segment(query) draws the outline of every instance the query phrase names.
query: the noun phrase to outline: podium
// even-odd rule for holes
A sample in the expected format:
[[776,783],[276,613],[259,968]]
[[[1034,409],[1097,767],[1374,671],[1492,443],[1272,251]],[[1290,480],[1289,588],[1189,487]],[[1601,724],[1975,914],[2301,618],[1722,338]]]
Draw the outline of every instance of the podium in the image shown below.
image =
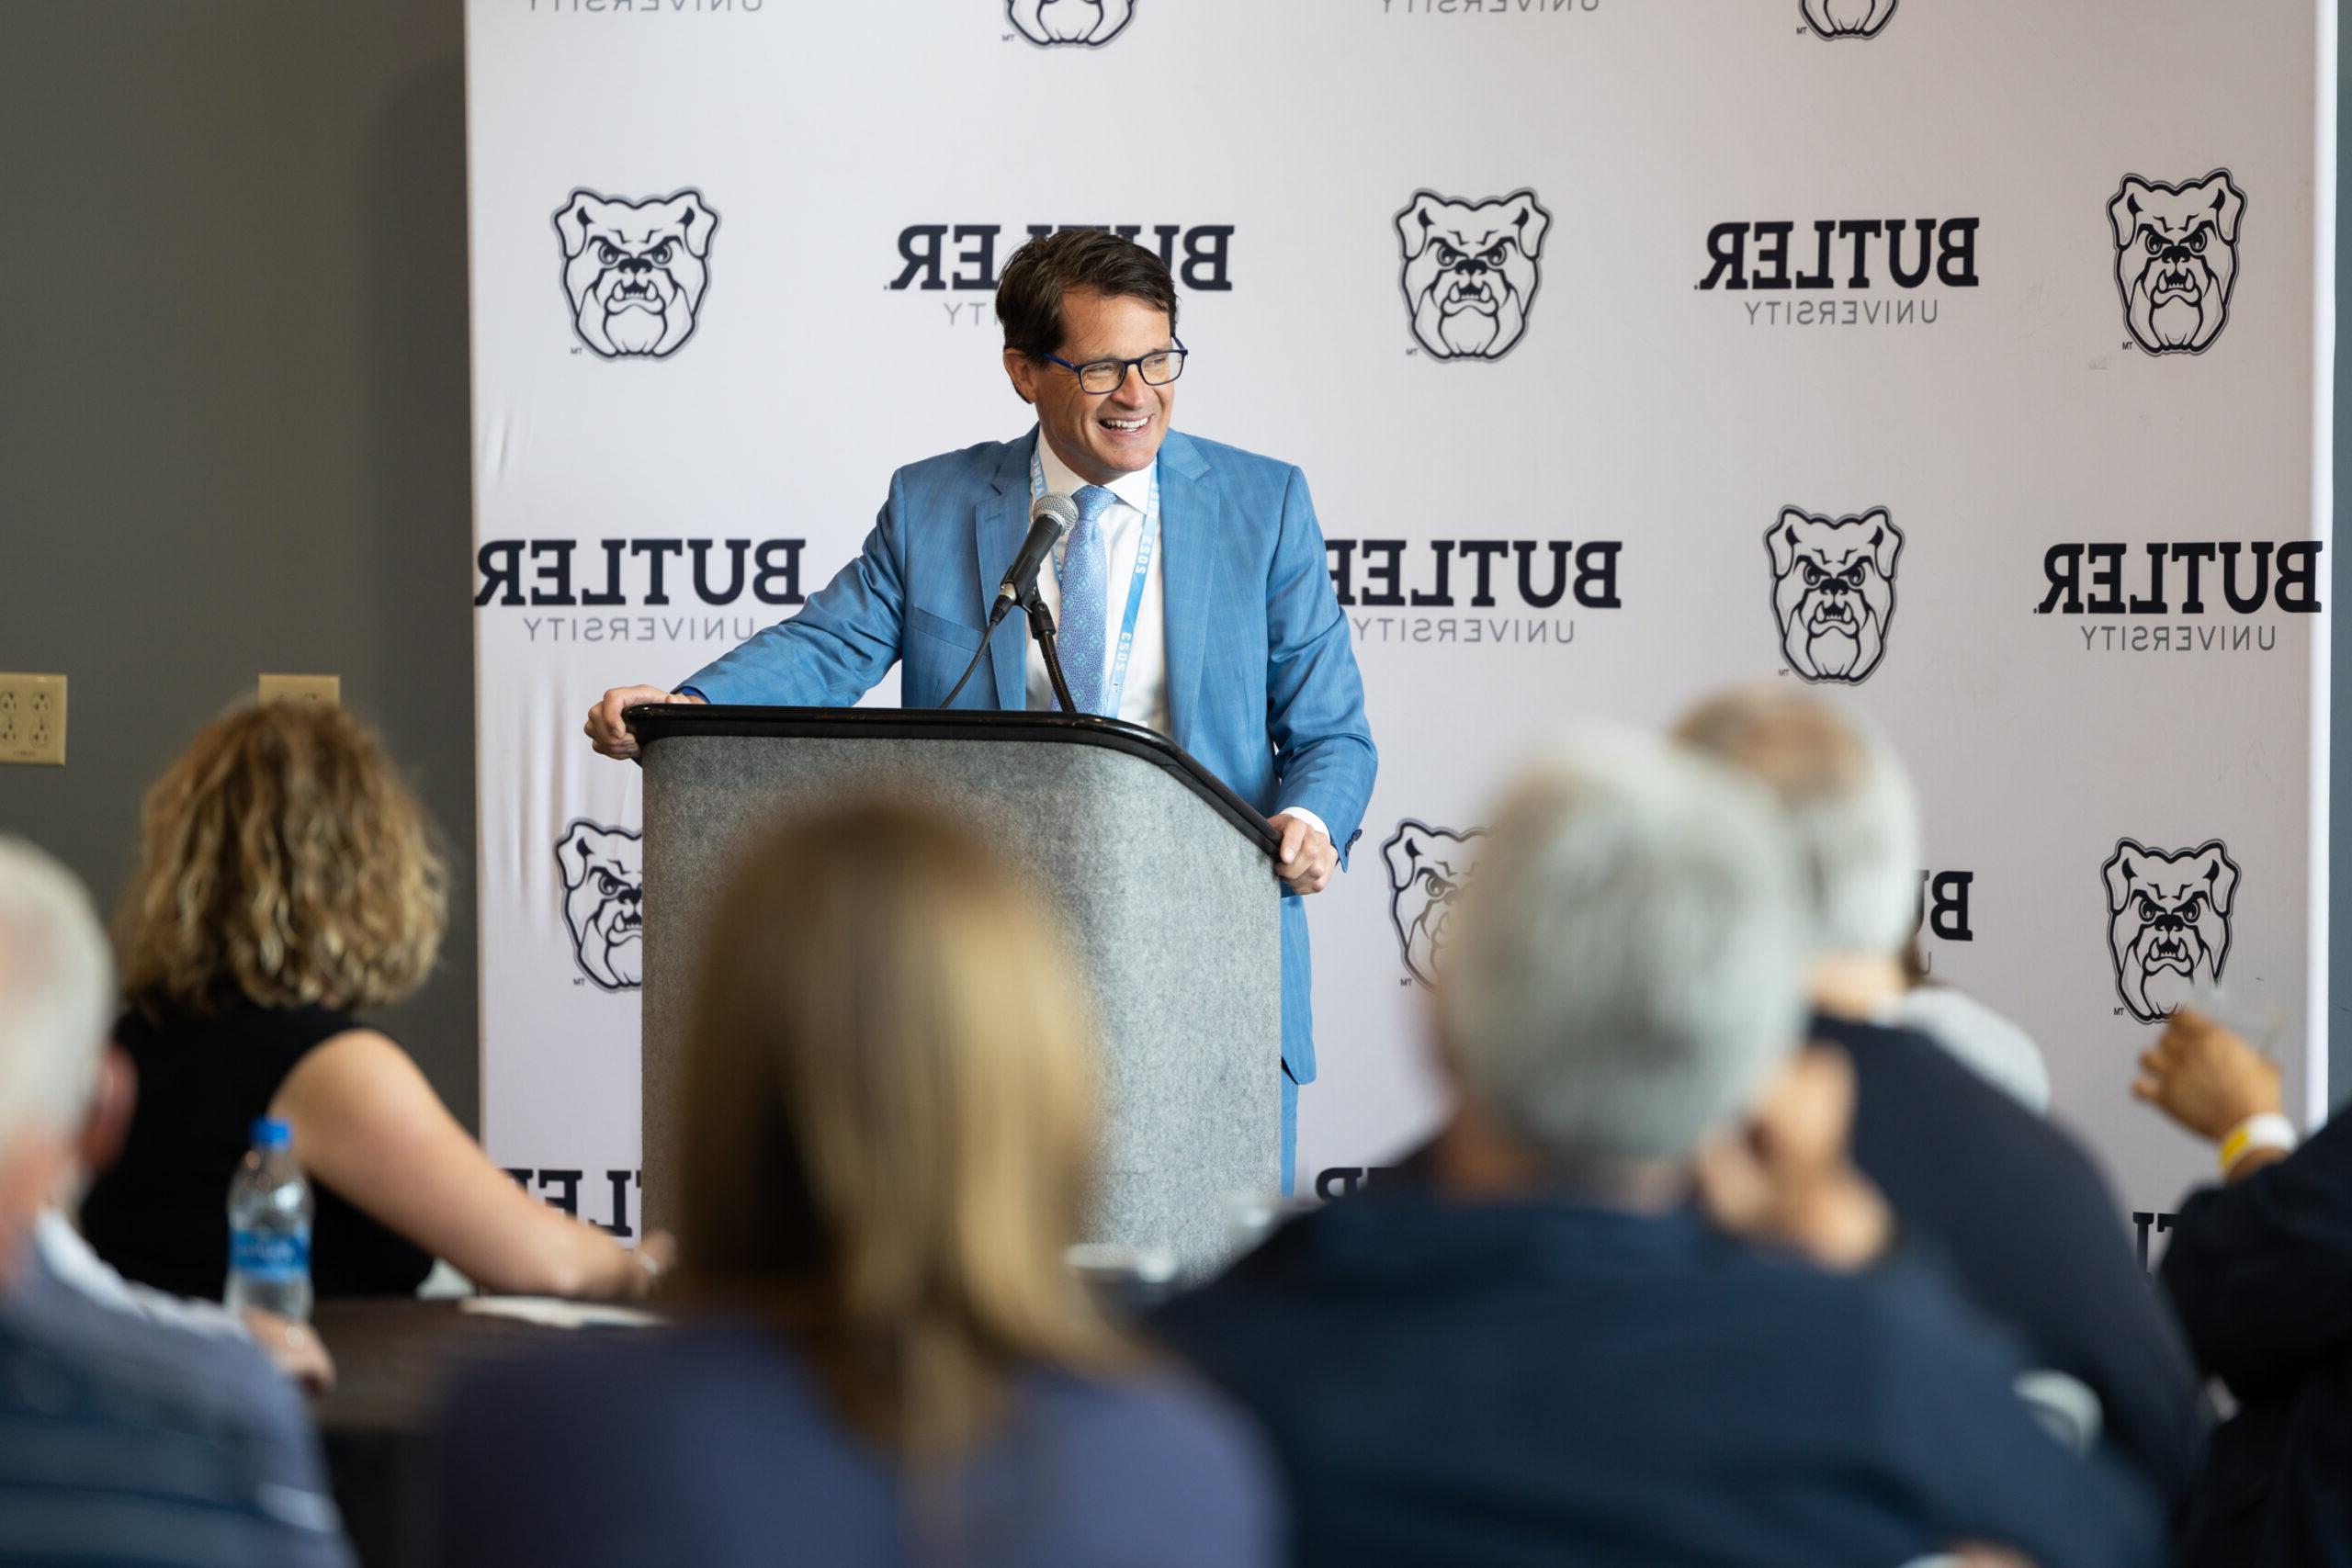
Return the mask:
[[1232,1204],[1279,1190],[1281,1019],[1280,887],[1270,861],[1280,837],[1259,813],[1163,736],[1114,719],[1049,713],[799,708],[684,704],[633,706],[625,716],[642,750],[645,967],[642,993],[642,1210],[648,1226],[669,1225],[682,1148],[679,1089],[705,926],[739,852],[796,812],[859,795],[889,795],[968,823],[1034,875],[1057,908],[1097,1024],[1102,1149],[1088,1241],[1170,1250],[1187,1279],[1210,1271],[1229,1256]]

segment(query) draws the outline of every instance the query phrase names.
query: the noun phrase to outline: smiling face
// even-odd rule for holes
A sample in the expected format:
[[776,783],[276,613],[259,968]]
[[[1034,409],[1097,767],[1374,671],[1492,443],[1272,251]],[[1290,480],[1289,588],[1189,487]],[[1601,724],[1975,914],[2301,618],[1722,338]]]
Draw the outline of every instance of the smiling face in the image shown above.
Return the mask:
[[[1018,392],[1035,408],[1043,434],[1064,463],[1089,483],[1106,485],[1122,476],[1149,468],[1171,423],[1174,385],[1145,385],[1138,369],[1131,367],[1119,389],[1101,396],[1084,392],[1074,371],[1006,349],[1003,363]],[[1130,296],[1108,296],[1088,289],[1070,289],[1061,299],[1062,342],[1056,353],[1075,366],[1104,358],[1133,359],[1176,346],[1168,315],[1148,300]]]

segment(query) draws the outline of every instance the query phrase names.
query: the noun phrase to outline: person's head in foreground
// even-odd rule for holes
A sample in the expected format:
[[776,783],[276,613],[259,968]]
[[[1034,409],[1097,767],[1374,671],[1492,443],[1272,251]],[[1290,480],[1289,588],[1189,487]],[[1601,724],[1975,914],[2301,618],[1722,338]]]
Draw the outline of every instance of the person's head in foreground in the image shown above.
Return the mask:
[[148,792],[142,807],[141,861],[117,919],[126,996],[141,1011],[212,1015],[242,1003],[277,1009],[318,1004],[345,1010],[390,1004],[416,989],[432,969],[446,920],[447,874],[424,812],[368,729],[341,707],[276,702],[239,709],[208,726]]
[[50,856],[19,840],[0,837],[0,1287],[15,1278],[39,1214],[74,1177],[83,1123],[96,1088],[114,998],[113,968],[99,924],[79,883]]
[[1286,1226],[1221,1280],[1170,1304],[1156,1321],[1165,1337],[1265,1421],[1292,1480],[1301,1561],[1358,1565],[1553,1561],[1611,1565],[1904,1562],[1973,1541],[2014,1541],[2046,1567],[2129,1560],[2110,1552],[2150,1528],[2037,1427],[2011,1392],[2016,1358],[1963,1311],[1940,1277],[1894,1253],[1887,1206],[1848,1160],[1851,1069],[1840,1055],[1799,1049],[1813,929],[1789,836],[1766,792],[1709,757],[1654,739],[1597,734],[1561,750],[1526,777],[1495,817],[1478,876],[1462,897],[1435,1001],[1440,1056],[1460,1108],[1430,1153],[1427,1183],[1397,1174]]
[[693,1017],[684,1113],[687,1125],[681,1248],[691,1284],[769,1312],[805,1346],[844,1418],[874,1438],[914,1453],[969,1442],[998,1412],[1009,1371],[1036,1363],[1103,1373],[1130,1364],[1135,1350],[1097,1312],[1062,1255],[1080,1235],[1096,1134],[1088,1020],[1046,920],[1020,884],[968,834],[923,813],[879,806],[832,812],[771,838],[746,861],[712,919]]
[[[1087,1019],[1054,928],[1029,886],[939,806],[849,805],[797,820],[749,849],[710,918],[701,949],[680,1108],[685,1153],[676,1196],[684,1326],[496,1371],[467,1388],[445,1422],[443,1561],[458,1567],[533,1559],[574,1563],[956,1561],[985,1568],[1049,1563],[1268,1564],[1275,1534],[1270,1483],[1231,1416],[1099,1314],[1063,1254],[1081,1235],[1096,1142],[1096,1068]],[[688,1460],[647,1467],[671,1433]],[[616,1532],[607,1503],[631,1498]]]
[[1006,263],[996,295],[996,309],[1004,334],[1003,365],[1019,397],[1035,407],[1041,429],[1056,454],[1087,483],[1103,485],[1150,467],[1171,424],[1175,389],[1186,355],[1176,336],[1178,305],[1173,278],[1157,253],[1106,231],[1074,229],[1030,239]]
[[1480,877],[1463,902],[1436,1000],[1440,1054],[1460,1098],[1460,1112],[1434,1152],[1440,1182],[1467,1191],[1558,1189],[1601,1201],[1657,1209],[1681,1201],[1701,1171],[1744,1210],[1761,1196],[1737,1129],[1763,1104],[1783,1109],[1831,1186],[1808,1219],[1842,1263],[1874,1254],[1884,1216],[1843,1165],[1846,1085],[1835,1058],[1793,1056],[1806,1009],[1802,988],[1806,929],[1788,844],[1762,795],[1711,762],[1640,736],[1595,735],[1529,775],[1507,799],[1492,828]]
[[1674,729],[1678,739],[1756,778],[1777,797],[1794,843],[1815,936],[1812,976],[1816,1002],[1826,1011],[1865,1013],[1897,997],[1905,987],[1900,959],[1918,918],[1921,832],[1916,795],[1898,755],[1867,721],[1816,696],[1779,687],[1749,686],[1711,697],[1686,714]]

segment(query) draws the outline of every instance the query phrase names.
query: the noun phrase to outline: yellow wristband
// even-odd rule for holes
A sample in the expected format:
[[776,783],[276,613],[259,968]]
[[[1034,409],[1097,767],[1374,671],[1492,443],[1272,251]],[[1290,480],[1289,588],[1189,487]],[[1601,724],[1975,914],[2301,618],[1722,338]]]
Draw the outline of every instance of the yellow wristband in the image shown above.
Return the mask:
[[2220,1145],[2219,1163],[2225,1177],[2247,1153],[2257,1147],[2290,1151],[2296,1146],[2297,1139],[2292,1123],[2278,1112],[2263,1112],[2247,1118],[2228,1134]]

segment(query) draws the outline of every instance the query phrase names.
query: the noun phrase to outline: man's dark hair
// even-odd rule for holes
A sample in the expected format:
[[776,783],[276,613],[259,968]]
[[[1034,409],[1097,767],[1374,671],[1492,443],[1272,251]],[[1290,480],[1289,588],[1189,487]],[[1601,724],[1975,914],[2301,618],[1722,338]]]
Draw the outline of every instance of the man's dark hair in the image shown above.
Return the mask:
[[1031,239],[1015,250],[1004,267],[996,296],[996,308],[1007,347],[1036,360],[1057,353],[1065,341],[1061,302],[1069,289],[1086,289],[1108,297],[1132,297],[1145,300],[1167,313],[1172,335],[1179,312],[1175,287],[1168,267],[1156,253],[1112,232],[1073,228]]

